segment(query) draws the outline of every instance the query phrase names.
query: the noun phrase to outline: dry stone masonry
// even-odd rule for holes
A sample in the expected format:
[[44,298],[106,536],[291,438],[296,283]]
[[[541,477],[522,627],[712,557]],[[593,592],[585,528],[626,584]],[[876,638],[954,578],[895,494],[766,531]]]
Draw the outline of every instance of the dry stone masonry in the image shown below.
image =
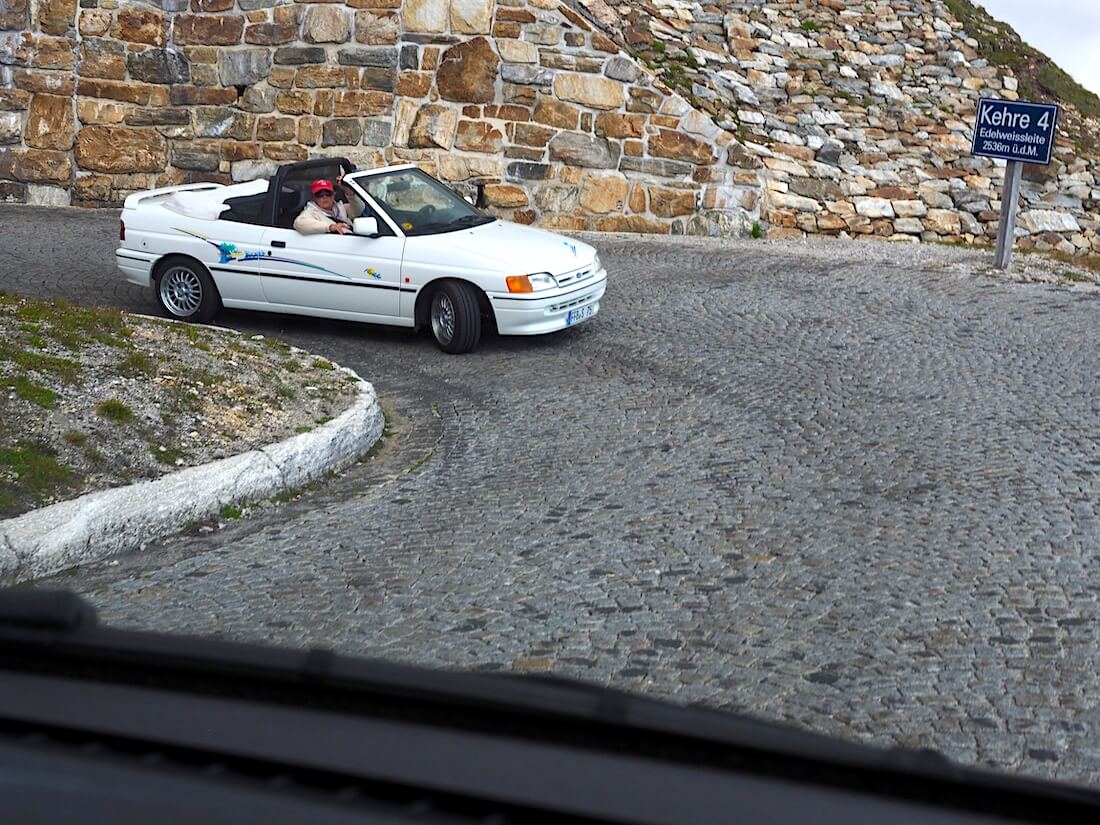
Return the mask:
[[[616,4],[600,0],[154,0],[0,0],[0,201],[112,206],[137,189],[203,180],[238,181],[265,175],[277,164],[319,155],[345,155],[362,166],[414,161],[504,218],[554,228],[737,235],[758,224],[773,237],[814,233],[987,243],[996,234],[1003,164],[968,156],[975,106],[980,95],[1018,97],[1012,70],[989,64],[941,0],[653,0]],[[1076,254],[1100,252],[1100,171],[1063,139],[1051,167],[1027,167],[1018,231],[1020,244]]]
[[[610,4],[602,0],[576,0],[577,5],[623,46],[658,69],[660,77],[728,131],[737,134],[751,158],[739,161],[744,168],[762,166],[765,185],[762,212],[771,236],[817,233],[990,243],[996,236],[1004,163],[969,156],[977,100],[982,96],[1018,99],[1018,82],[1011,69],[992,65],[941,0],[716,0],[708,4],[670,0]],[[1063,132],[1051,167],[1026,166],[1016,243],[1073,254],[1100,252],[1100,162],[1083,156]]]
[[413,161],[507,219],[557,228],[649,232],[738,233],[759,220],[760,174],[728,163],[730,157],[752,159],[734,138],[669,90],[580,14],[556,0],[351,0],[344,2],[293,3],[277,0],[160,0],[155,4],[99,0],[0,0],[0,138],[0,198],[38,204],[115,205],[136,189],[196,181],[242,181],[266,175],[278,164],[320,155],[343,155],[363,166]]

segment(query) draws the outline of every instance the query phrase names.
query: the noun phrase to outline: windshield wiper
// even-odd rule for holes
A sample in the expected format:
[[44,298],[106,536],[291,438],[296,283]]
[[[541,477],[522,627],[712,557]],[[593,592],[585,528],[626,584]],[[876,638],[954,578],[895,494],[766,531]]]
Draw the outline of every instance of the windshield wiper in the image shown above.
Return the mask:
[[447,224],[448,227],[461,228],[474,226],[489,222],[495,221],[497,219],[490,216],[480,215],[467,215],[452,221]]

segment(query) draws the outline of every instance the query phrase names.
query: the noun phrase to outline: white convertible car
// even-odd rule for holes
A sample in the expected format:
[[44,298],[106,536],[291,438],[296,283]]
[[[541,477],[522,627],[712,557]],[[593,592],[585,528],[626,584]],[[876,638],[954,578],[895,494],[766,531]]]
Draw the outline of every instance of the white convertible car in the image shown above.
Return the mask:
[[[327,158],[282,166],[271,180],[229,185],[195,184],[135,193],[126,199],[120,227],[117,267],[132,283],[152,287],[162,309],[174,319],[208,322],[221,307],[279,312],[418,328],[429,325],[439,347],[449,353],[467,352],[477,346],[484,323],[492,323],[501,335],[530,335],[559,331],[594,317],[606,287],[606,273],[593,247],[552,233],[503,221],[484,214],[413,164],[357,172],[345,158]],[[342,175],[350,191],[349,213],[363,215],[353,220],[353,234],[304,235],[291,228],[316,179],[334,180]]]

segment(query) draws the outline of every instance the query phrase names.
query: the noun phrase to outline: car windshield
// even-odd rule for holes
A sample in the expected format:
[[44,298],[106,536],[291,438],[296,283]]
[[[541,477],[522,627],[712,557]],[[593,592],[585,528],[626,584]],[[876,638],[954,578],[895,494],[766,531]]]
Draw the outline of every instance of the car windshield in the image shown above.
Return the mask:
[[355,183],[368,193],[402,229],[406,235],[426,235],[454,231],[491,222],[496,219],[483,214],[437,180],[417,169],[403,169],[393,172],[355,177]]

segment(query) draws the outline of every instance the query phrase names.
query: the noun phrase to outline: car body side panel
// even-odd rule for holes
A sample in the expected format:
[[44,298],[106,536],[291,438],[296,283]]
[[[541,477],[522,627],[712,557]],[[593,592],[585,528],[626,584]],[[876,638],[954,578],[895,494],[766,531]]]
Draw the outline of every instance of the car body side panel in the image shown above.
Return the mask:
[[[406,239],[391,236],[374,238],[332,234],[304,235],[292,229],[268,228],[262,241],[268,254],[261,262],[262,282],[265,297],[271,304],[355,312],[393,318],[399,314],[402,253]],[[286,246],[273,247],[275,242]]]

